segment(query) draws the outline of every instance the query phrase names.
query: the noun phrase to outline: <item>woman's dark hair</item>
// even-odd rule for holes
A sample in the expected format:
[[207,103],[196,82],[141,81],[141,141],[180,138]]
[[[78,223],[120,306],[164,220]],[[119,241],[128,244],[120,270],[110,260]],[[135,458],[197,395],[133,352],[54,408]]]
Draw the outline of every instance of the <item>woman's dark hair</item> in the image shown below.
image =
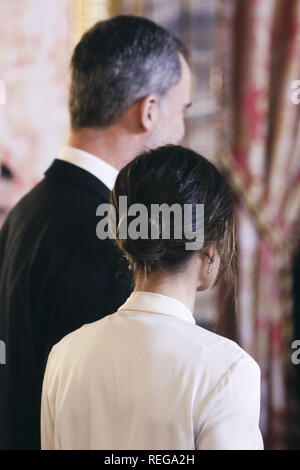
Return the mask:
[[220,257],[220,268],[215,285],[224,273],[232,292],[235,296],[236,274],[235,233],[235,223],[233,205],[233,196],[229,186],[225,179],[212,163],[200,155],[188,149],[178,146],[168,145],[145,153],[137,157],[125,166],[119,173],[112,192],[112,203],[116,211],[117,228],[115,242],[127,259],[135,274],[144,273],[145,277],[158,269],[168,270],[172,272],[181,271],[196,251],[186,249],[186,238],[176,239],[174,235],[174,228],[171,223],[171,238],[147,239],[133,239],[129,237],[123,239],[119,237],[119,226],[122,216],[119,212],[119,196],[127,196],[127,206],[138,203],[147,206],[149,217],[148,222],[150,228],[151,222],[151,204],[161,204],[165,203],[170,206],[176,203],[183,207],[184,204],[191,204],[193,208],[198,204],[204,204],[204,245],[199,251],[205,255],[208,247],[215,247]]
[[71,78],[69,100],[69,106],[72,128],[77,130],[84,127],[91,127],[106,128],[119,120],[125,110],[138,100],[152,93],[156,94],[162,99],[169,90],[179,82],[181,75],[180,53],[188,61],[188,51],[180,40],[161,27],[148,19],[136,16],[120,15],[105,21],[99,21],[84,34],[74,50],[71,62]]

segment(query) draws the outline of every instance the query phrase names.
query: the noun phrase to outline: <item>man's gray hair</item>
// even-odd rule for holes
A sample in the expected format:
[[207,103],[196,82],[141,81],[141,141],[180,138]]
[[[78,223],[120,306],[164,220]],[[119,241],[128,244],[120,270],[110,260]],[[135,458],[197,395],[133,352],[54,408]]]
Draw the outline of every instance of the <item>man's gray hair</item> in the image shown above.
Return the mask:
[[106,128],[119,120],[125,110],[138,100],[152,93],[161,98],[165,96],[169,90],[179,82],[181,76],[180,53],[188,60],[188,52],[182,42],[163,28],[148,19],[134,16],[118,16],[106,21],[97,22],[94,26],[85,33],[75,48],[71,62],[71,81],[69,101],[72,129],[77,130],[84,127],[91,127]]

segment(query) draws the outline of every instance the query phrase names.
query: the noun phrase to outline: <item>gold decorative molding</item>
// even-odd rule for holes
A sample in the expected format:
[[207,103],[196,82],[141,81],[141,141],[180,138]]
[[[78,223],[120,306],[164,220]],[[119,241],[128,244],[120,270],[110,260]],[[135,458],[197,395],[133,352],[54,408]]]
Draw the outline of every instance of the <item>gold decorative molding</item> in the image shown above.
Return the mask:
[[88,29],[96,22],[100,20],[105,20],[116,15],[120,13],[122,9],[121,0],[74,0],[73,11],[73,38],[75,44],[78,42],[84,32]]

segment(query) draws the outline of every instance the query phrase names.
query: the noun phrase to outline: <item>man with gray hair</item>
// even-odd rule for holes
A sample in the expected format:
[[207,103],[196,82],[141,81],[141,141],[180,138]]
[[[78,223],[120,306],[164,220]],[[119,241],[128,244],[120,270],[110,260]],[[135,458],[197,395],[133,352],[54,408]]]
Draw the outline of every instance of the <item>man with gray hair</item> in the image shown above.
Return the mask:
[[191,75],[184,46],[180,41],[158,25],[144,18],[131,16],[119,16],[96,24],[84,34],[74,51],[71,62],[71,76],[69,106],[71,121],[70,139],[45,174],[45,178],[16,205],[8,216],[0,234],[0,323],[1,339],[6,343],[6,364],[0,367],[0,449],[40,449],[40,403],[43,375],[49,351],[62,337],[83,325],[115,312],[131,293],[130,276],[126,281],[117,276],[121,259],[110,239],[101,240],[96,237],[97,216],[96,212],[98,205],[108,202],[118,171],[139,153],[166,143],[177,144],[184,136],[184,112],[190,104]]

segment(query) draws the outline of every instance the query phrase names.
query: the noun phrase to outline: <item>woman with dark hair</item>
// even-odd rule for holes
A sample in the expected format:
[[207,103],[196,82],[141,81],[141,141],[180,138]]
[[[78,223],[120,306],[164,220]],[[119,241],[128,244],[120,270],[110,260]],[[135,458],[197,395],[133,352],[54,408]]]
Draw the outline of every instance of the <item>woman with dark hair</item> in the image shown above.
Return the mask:
[[[226,181],[216,168],[202,156],[180,146],[165,146],[137,157],[120,171],[112,193],[113,219],[116,223],[114,233],[116,243],[127,259],[135,279],[135,290],[117,312],[79,329],[63,338],[50,352],[44,380],[42,402],[42,448],[50,449],[264,449],[259,426],[260,396],[260,369],[256,362],[234,342],[196,325],[193,313],[196,291],[207,289],[216,284],[223,273],[231,283],[231,296],[235,291],[235,229],[232,194]],[[196,249],[190,249],[191,233],[202,242]],[[126,196],[127,210],[120,211],[120,198]],[[170,209],[155,215],[152,210],[162,206]],[[204,207],[204,217],[197,217],[197,208]],[[129,229],[124,237],[124,221]],[[141,217],[133,219],[138,210]]]

